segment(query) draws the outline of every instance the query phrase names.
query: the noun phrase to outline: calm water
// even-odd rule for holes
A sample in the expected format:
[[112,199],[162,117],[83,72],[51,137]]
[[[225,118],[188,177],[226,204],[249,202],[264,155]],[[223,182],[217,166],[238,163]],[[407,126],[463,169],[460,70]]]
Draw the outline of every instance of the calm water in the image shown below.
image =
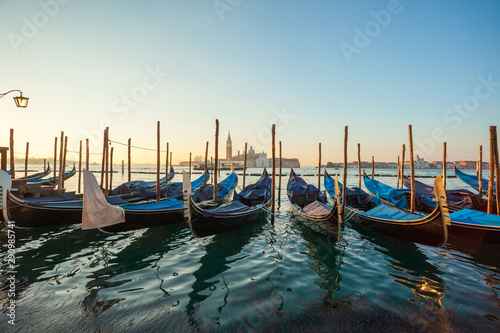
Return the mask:
[[[445,248],[436,248],[398,240],[349,224],[343,226],[341,241],[315,231],[291,217],[285,191],[281,191],[282,202],[274,224],[265,219],[258,220],[245,228],[200,239],[193,237],[186,225],[182,224],[109,235],[98,231],[82,231],[78,225],[63,227],[16,231],[16,327],[8,324],[7,311],[9,284],[6,280],[7,263],[3,260],[0,296],[3,306],[0,322],[0,332],[117,332],[190,331],[374,331],[378,332],[425,331],[455,331],[460,332],[495,331],[500,328],[500,301],[498,297],[500,278],[500,247],[467,242],[465,246],[454,241]],[[8,248],[4,222],[0,238],[3,258]],[[357,170],[349,170],[349,184],[357,184]],[[448,188],[465,187],[456,179],[448,179]],[[114,185],[123,182],[122,174],[114,174]],[[299,169],[298,174],[314,174],[314,169]],[[382,181],[394,185],[397,178],[383,177]],[[134,177],[151,180],[156,176],[134,174]],[[417,174],[438,174],[433,170],[418,170]],[[75,189],[77,178],[67,182],[67,187]],[[316,185],[317,179],[311,176],[305,179]],[[282,188],[286,185],[287,177],[283,177]],[[432,179],[418,179],[430,184]],[[394,170],[377,170],[389,174]],[[259,177],[246,177],[251,182]]]

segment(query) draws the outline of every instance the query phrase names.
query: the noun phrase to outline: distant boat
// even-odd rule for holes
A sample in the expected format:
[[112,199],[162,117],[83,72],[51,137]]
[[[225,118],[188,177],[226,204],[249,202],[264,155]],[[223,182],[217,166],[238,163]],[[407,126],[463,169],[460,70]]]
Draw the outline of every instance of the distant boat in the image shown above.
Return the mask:
[[[142,188],[147,190],[149,189],[156,188],[156,181],[147,181],[149,182],[139,180],[132,181],[126,182],[116,187],[107,194],[110,196],[119,195],[123,198],[137,197],[140,198],[140,189]],[[166,184],[174,178],[175,174],[173,167],[171,167],[167,177],[160,178],[160,187]]]
[[[39,179],[44,177],[50,174],[51,171],[50,164],[49,162],[48,165],[46,169],[44,171],[33,174],[27,176],[27,179]],[[26,178],[22,177],[20,178],[15,178],[19,180],[23,180]],[[9,173],[10,175],[10,170]]]
[[[461,180],[477,191],[479,192],[479,177],[474,175],[470,175],[462,172],[454,165],[454,171],[456,176]],[[489,180],[483,178],[481,179],[482,185],[482,192],[484,193],[478,193],[481,195],[487,194],[489,185]],[[496,193],[496,183],[495,181],[493,188],[493,193],[497,194]]]
[[[27,182],[28,185],[32,184],[49,185],[57,185],[58,183],[59,176],[56,176],[54,181],[54,177],[43,178],[37,179],[28,179]],[[72,170],[64,173],[63,179],[66,180],[72,177],[76,174],[76,168],[74,163]]]
[[[171,182],[161,187],[161,197],[182,199],[183,195],[182,187],[184,183],[180,182]],[[207,174],[204,174],[199,177],[191,182],[191,190],[193,191],[210,180],[210,174],[208,171]],[[140,195],[141,199],[147,199],[156,197],[156,191],[149,190],[144,187],[140,187]]]
[[[233,164],[231,165],[220,165],[218,168],[218,170],[224,170],[222,171],[233,170],[243,170],[243,165]],[[196,165],[192,168],[195,170],[204,170],[205,168],[204,162],[200,164]],[[210,170],[212,167],[213,169],[213,164],[208,164],[207,166],[207,170]]]

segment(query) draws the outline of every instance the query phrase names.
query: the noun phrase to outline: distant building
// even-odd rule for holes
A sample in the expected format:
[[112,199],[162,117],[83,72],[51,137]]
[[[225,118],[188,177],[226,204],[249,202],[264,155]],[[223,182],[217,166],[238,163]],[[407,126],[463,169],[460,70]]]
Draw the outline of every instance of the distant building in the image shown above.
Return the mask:
[[[431,165],[430,163],[426,161],[418,155],[417,155],[416,159],[413,164],[415,169],[431,169]],[[410,165],[410,161],[405,161],[405,167],[407,166],[409,167]]]
[[[248,168],[255,167],[270,167],[272,164],[272,159],[267,157],[267,153],[263,152],[259,153],[256,153],[252,146],[251,146],[247,153],[247,160],[246,164]],[[282,167],[285,168],[293,167],[296,168],[300,168],[300,161],[296,158],[282,158]],[[239,154],[232,157],[230,163],[236,164],[243,165],[244,161],[244,154]],[[275,159],[276,166],[279,166],[279,158]]]
[[[429,163],[431,169],[442,169],[443,165],[442,161],[433,161]],[[446,164],[446,168],[448,169],[452,169],[453,167],[453,162],[447,162]]]
[[[252,145],[247,153],[246,165],[248,168],[257,167],[270,167],[272,160],[267,155],[264,151],[260,153],[256,153]],[[244,154],[241,154],[238,150],[238,154],[233,156],[232,153],[232,140],[230,136],[230,132],[228,132],[228,137],[226,141],[226,159],[219,159],[220,165],[234,165],[243,166],[244,162]],[[288,167],[300,168],[300,161],[296,158],[282,158],[282,167],[290,168]],[[276,166],[279,166],[279,158],[276,158]],[[180,164],[189,164],[189,162],[183,162]],[[200,165],[200,163],[195,163],[196,166]]]
[[230,132],[228,132],[228,138],[226,142],[226,160],[229,161],[232,157],[232,141],[230,136]]
[[[459,169],[477,169],[479,164],[479,162],[477,161],[472,161],[468,160],[470,161],[456,161],[455,164]],[[482,169],[489,169],[489,163],[487,162],[482,162]]]
[[417,154],[416,161],[414,161],[414,165],[415,169],[430,169],[430,165],[429,162],[425,161],[424,158],[419,157]]

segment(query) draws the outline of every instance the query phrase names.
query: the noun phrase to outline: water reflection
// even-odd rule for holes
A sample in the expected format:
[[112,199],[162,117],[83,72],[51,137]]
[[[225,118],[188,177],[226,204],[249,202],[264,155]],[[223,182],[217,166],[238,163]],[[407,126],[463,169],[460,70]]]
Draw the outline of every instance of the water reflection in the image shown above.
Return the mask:
[[[214,309],[220,315],[228,303],[228,299],[230,298],[231,286],[241,281],[232,280],[230,271],[233,266],[237,265],[239,261],[245,260],[246,256],[241,254],[242,249],[252,241],[256,237],[262,233],[263,225],[268,221],[263,217],[242,228],[222,233],[205,238],[199,240],[205,253],[199,260],[199,268],[192,273],[195,279],[188,295],[189,300],[185,308],[191,327],[203,326],[203,321],[208,321],[217,323],[219,320],[218,316],[211,317],[208,310],[201,311],[202,306],[215,312]],[[204,313],[203,318],[200,313]]]
[[446,286],[441,276],[445,273],[430,262],[429,258],[425,255],[415,243],[405,241],[382,234],[360,225],[356,230],[360,233],[361,238],[367,240],[373,244],[375,250],[383,254],[388,262],[391,269],[388,271],[388,275],[394,278],[394,281],[408,288],[415,294],[415,298],[409,298],[410,301],[426,304],[428,302],[433,305],[443,308],[442,300],[446,293]]
[[[105,243],[108,236],[97,231],[86,232],[81,230],[77,227],[54,227],[27,229],[16,229],[16,268],[17,272],[16,277],[19,281],[17,287],[20,294],[33,283],[47,280],[52,281],[64,277],[70,277],[74,275],[78,272],[78,267],[75,267],[69,271],[59,270],[61,264],[71,260],[86,256],[94,251],[94,247],[98,247]],[[1,240],[2,248],[6,248],[6,242],[3,241],[4,233]],[[2,261],[2,269],[6,270],[6,262]]]
[[468,239],[453,237],[449,241],[442,254],[443,256],[464,266],[468,265],[473,267],[474,269],[484,280],[485,285],[489,287],[494,295],[498,296],[500,288],[500,244],[495,244],[484,242],[475,241]]
[[312,262],[311,269],[317,273],[322,280],[321,282],[314,282],[327,292],[325,300],[333,299],[334,294],[340,289],[340,270],[345,252],[345,241],[337,241],[338,233],[337,225],[323,224],[319,226],[303,220],[293,215],[290,219],[295,230],[305,241],[303,244],[310,250],[304,253]]
[[[114,243],[103,244],[96,252],[89,267],[102,267],[91,272],[85,287],[87,293],[81,304],[84,313],[96,315],[106,310],[110,307],[126,299],[126,297],[116,297],[124,293],[132,293],[153,288],[153,284],[161,291],[164,297],[171,296],[164,286],[164,278],[160,276],[159,271],[161,267],[160,262],[169,252],[182,246],[191,236],[183,223],[162,227],[145,229],[129,233],[127,240],[121,240],[120,245],[114,248]],[[155,268],[156,283],[150,281],[151,274],[146,274],[147,278],[143,279],[140,270]],[[108,293],[112,297],[107,297]]]

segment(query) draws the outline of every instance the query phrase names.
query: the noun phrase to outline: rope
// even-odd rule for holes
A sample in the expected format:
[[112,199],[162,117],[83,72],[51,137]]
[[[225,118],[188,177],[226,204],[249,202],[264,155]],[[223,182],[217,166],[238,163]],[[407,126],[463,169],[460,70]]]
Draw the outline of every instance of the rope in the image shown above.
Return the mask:
[[[131,148],[139,149],[144,150],[157,152],[157,149],[147,148],[142,147],[134,146],[131,145]],[[128,143],[123,143],[111,140],[109,140],[109,142],[114,143],[120,145],[127,146],[128,148]],[[160,152],[166,152],[166,150],[160,150]]]
[[352,210],[350,211],[344,216],[343,221],[348,222],[354,217],[356,213],[355,210]]
[[275,212],[274,215],[271,210],[267,207],[264,205],[262,205],[260,209],[267,213],[273,215],[271,216],[276,216]]
[[[75,151],[67,150],[67,152],[72,153],[80,154],[78,153],[80,152]],[[89,153],[89,155],[102,155],[102,153]],[[82,155],[85,155],[86,153],[82,151]]]

